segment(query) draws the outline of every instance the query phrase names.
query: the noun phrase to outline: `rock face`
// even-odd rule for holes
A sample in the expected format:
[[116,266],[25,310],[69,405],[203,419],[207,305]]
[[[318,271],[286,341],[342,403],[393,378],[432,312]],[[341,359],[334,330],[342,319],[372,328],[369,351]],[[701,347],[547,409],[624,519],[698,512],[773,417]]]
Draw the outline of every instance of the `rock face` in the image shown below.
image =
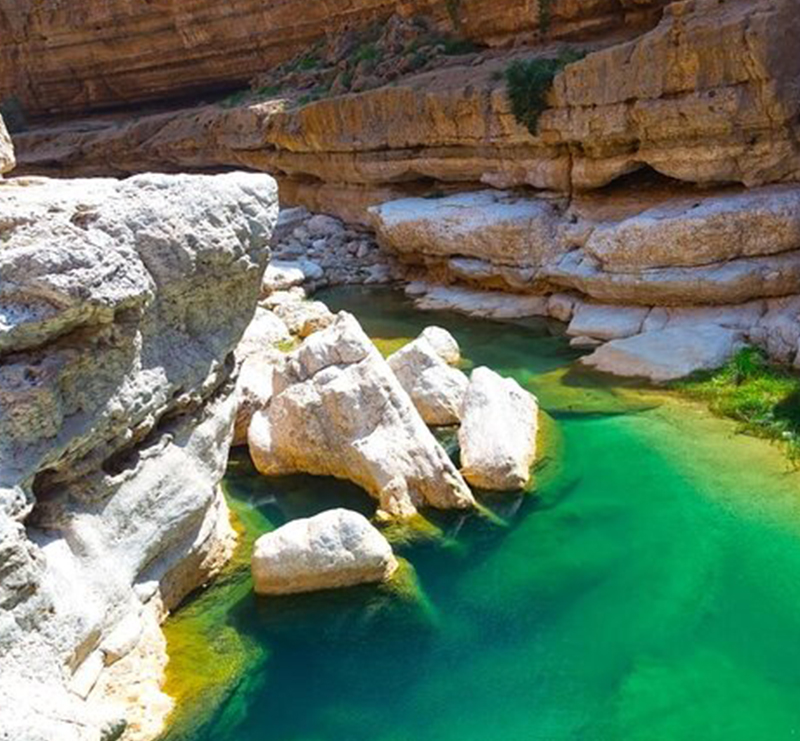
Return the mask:
[[487,368],[481,367],[473,371],[464,401],[461,426],[458,435],[463,476],[474,486],[485,490],[506,491],[523,489],[530,482],[530,469],[535,459],[538,424],[538,405],[536,399],[512,379],[506,379]]
[[398,518],[413,515],[419,507],[468,508],[475,504],[469,488],[426,426],[385,361],[352,316],[342,312],[331,326],[310,336],[299,349],[288,355],[286,363],[274,371],[273,396],[268,408],[254,416],[249,431],[249,448],[257,470],[268,476],[303,472],[349,479],[378,499],[382,511]]
[[407,17],[427,13],[442,30],[458,26],[463,36],[487,43],[502,43],[522,34],[546,30],[550,36],[574,35],[584,29],[616,28],[652,14],[665,0],[638,0],[634,3],[604,0],[582,3],[571,0],[550,0],[547,16],[528,0],[503,0],[488,7],[482,0],[462,0],[455,6],[440,0],[359,0],[353,2],[309,5],[293,0],[235,0],[222,6],[209,0],[192,0],[179,4],[132,4],[119,0],[88,3],[72,0],[55,5],[32,5],[22,0],[12,0],[0,12],[0,99],[14,94],[31,114],[74,112],[89,109],[179,96],[245,83],[254,73],[313,49],[328,35],[385,21],[396,11]]
[[259,538],[256,542],[251,562],[255,592],[264,595],[276,595],[345,587],[360,584],[386,581],[397,568],[398,563],[386,538],[361,514],[346,509],[337,509],[324,512],[312,518],[295,520]]
[[610,374],[643,378],[656,383],[671,381],[685,377],[697,371],[714,369],[723,365],[737,349],[737,332],[715,325],[700,325],[681,328],[676,327],[648,332],[630,338],[614,340],[604,345],[582,360],[585,365]]
[[468,385],[468,379],[461,371],[448,365],[427,337],[434,337],[449,359],[461,355],[454,339],[443,328],[431,327],[418,338],[388,357],[388,364],[402,386],[408,394],[425,422],[430,425],[454,425],[459,423],[464,396]]
[[[235,541],[218,485],[226,466],[235,409],[232,392],[233,350],[252,315],[268,253],[268,239],[278,210],[275,183],[264,175],[232,174],[214,177],[149,175],[122,181],[9,180],[0,182],[2,248],[0,256],[0,549],[0,601],[5,619],[0,621],[0,727],[14,739],[81,741],[115,738],[127,723],[133,738],[146,724],[155,733],[171,705],[157,692],[163,661],[155,661],[152,676],[140,678],[162,702],[137,709],[126,706],[134,688],[113,685],[111,671],[135,654],[137,627],[152,624],[224,563]],[[144,654],[164,658],[163,638],[143,630],[154,642]]]
[[14,168],[15,162],[14,151],[12,143],[7,131],[2,117],[0,115],[0,177]]

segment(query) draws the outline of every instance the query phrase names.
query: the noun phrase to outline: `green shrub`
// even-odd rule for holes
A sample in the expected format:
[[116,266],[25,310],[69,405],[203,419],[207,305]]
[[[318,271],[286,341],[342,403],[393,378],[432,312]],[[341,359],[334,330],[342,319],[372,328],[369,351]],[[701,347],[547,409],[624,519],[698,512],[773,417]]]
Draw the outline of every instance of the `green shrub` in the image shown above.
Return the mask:
[[539,28],[542,34],[547,34],[550,28],[551,20],[551,0],[539,0],[538,8],[539,10]]
[[379,56],[379,52],[377,46],[373,43],[367,43],[362,45],[354,52],[352,60],[356,64],[363,61],[373,62],[377,60]]
[[446,55],[454,55],[467,54],[475,52],[480,48],[473,42],[466,39],[458,39],[448,38],[443,43],[443,53]]
[[551,89],[555,76],[569,64],[583,58],[583,53],[568,51],[553,59],[514,60],[505,71],[506,89],[513,113],[517,121],[528,129],[532,135],[537,135],[539,118],[546,107],[546,96]]
[[297,62],[296,68],[301,71],[308,71],[313,70],[319,67],[321,60],[315,55],[306,55]]

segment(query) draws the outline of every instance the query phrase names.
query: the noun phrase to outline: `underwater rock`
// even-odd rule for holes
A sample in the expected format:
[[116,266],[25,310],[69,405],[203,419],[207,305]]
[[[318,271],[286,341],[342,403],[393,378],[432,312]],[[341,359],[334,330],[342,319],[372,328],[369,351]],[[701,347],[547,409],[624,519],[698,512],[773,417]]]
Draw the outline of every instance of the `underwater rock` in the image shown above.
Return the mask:
[[358,584],[386,581],[398,567],[398,563],[386,538],[360,513],[344,509],[336,509],[324,512],[311,518],[295,520],[261,537],[256,541],[251,561],[255,592],[264,595],[286,594],[352,586]]
[[658,383],[680,379],[700,370],[711,370],[722,366],[737,350],[741,336],[740,332],[714,324],[698,325],[687,324],[644,333],[633,337],[611,341],[601,346],[590,355],[581,359],[581,363],[602,372],[620,376],[642,378]]
[[451,341],[440,345],[448,358],[459,357],[460,353],[454,339],[444,330],[438,331],[443,334],[435,333],[423,334],[419,337],[390,356],[387,362],[402,386],[406,391],[425,422],[431,425],[458,425],[464,397],[469,381],[463,372],[448,365],[427,338],[433,337],[434,341],[446,339],[445,334]]
[[342,311],[331,326],[310,336],[274,373],[274,393],[268,408],[253,417],[248,436],[250,452],[257,470],[268,476],[303,472],[352,480],[378,499],[383,513],[398,517],[412,516],[420,506],[465,509],[475,505],[471,492],[441,446],[432,435],[392,371],[353,316]]
[[462,474],[470,484],[482,489],[498,491],[519,490],[525,488],[530,479],[530,469],[535,459],[538,424],[538,403],[534,396],[521,387],[516,381],[502,377],[485,366],[473,370],[465,397],[458,437],[461,453]]

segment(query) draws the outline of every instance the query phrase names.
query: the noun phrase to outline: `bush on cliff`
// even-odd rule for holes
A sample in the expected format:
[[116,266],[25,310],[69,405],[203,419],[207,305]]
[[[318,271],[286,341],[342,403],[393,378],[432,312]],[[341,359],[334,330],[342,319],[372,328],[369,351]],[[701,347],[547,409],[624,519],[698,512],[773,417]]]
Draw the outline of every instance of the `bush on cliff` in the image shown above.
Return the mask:
[[547,106],[546,97],[552,87],[555,76],[569,64],[583,58],[584,54],[570,50],[563,53],[557,58],[545,59],[515,60],[509,64],[505,72],[506,91],[516,120],[527,128],[533,136],[537,135],[539,118]]

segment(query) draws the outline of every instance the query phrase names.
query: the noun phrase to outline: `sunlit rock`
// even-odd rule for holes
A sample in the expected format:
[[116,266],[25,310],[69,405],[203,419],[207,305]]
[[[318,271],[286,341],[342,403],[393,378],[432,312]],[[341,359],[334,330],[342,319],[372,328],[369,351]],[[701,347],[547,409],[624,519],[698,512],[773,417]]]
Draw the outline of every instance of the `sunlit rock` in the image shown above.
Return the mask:
[[255,593],[265,595],[272,595],[305,592],[387,581],[398,567],[398,563],[386,538],[360,513],[344,509],[337,509],[324,512],[311,518],[295,520],[261,537],[256,541],[251,561]]
[[474,500],[463,479],[427,427],[389,367],[352,315],[342,312],[331,326],[310,336],[297,350],[287,356],[285,364],[275,370],[273,396],[268,408],[253,417],[248,436],[250,452],[257,469],[268,476],[303,472],[349,479],[377,498],[384,513],[395,516],[412,516],[422,506],[463,509],[473,506]]
[[538,427],[538,403],[534,396],[525,390],[513,379],[503,378],[485,366],[473,370],[465,397],[458,436],[461,453],[462,473],[469,483],[481,489],[503,491],[523,489],[530,482],[530,470],[536,456],[536,443]]

